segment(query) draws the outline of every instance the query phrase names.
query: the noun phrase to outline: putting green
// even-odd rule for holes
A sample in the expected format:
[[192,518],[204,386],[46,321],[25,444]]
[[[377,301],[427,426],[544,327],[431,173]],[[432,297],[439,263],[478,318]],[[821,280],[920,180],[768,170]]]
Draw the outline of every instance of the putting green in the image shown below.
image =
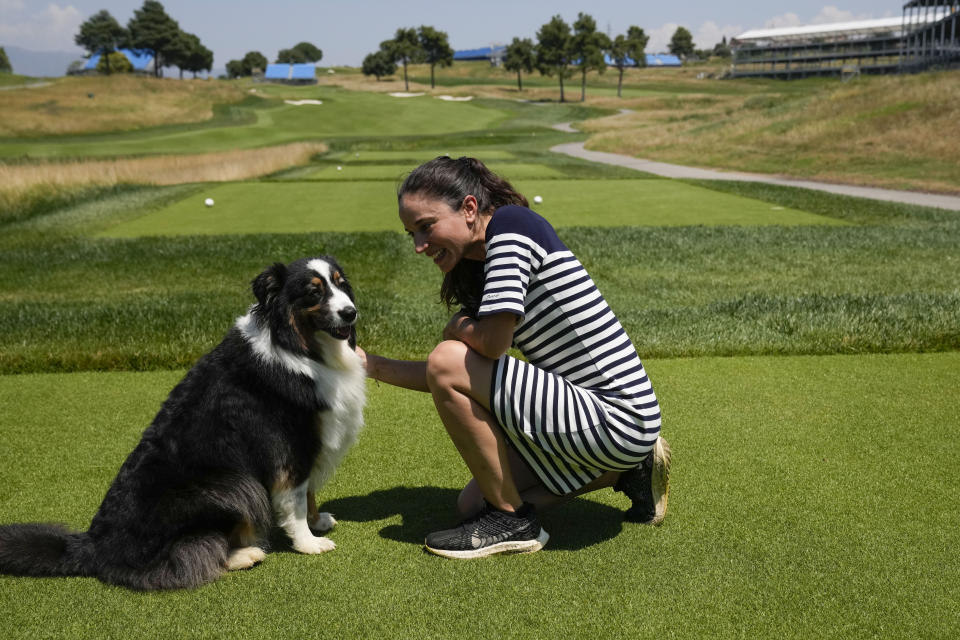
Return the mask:
[[[390,180],[368,181],[256,182],[230,183],[214,186],[184,200],[105,230],[101,235],[112,237],[135,237],[153,235],[182,235],[313,232],[318,231],[356,232],[361,231],[401,230],[396,211],[395,182]],[[530,199],[532,207],[558,227],[567,226],[800,225],[843,224],[830,218],[669,180],[519,180],[514,184]],[[215,206],[208,208],[203,203],[207,197],[215,199]],[[535,194],[544,197],[543,204],[533,204]]]
[[[310,179],[339,181],[346,180],[391,180],[399,183],[411,171],[416,167],[418,163],[404,164],[370,165],[354,164],[346,161],[341,165],[327,165],[313,172],[298,176],[298,179]],[[491,170],[510,181],[525,178],[561,178],[566,175],[561,171],[541,164],[495,162],[488,165]]]

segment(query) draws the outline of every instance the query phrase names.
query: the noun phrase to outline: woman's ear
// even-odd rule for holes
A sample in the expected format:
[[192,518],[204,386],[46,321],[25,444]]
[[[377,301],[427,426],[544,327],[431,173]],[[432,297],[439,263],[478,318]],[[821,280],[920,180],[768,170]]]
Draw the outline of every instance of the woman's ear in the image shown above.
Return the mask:
[[479,215],[479,209],[476,197],[472,195],[467,195],[464,199],[461,205],[461,209],[466,221],[470,224],[475,222]]

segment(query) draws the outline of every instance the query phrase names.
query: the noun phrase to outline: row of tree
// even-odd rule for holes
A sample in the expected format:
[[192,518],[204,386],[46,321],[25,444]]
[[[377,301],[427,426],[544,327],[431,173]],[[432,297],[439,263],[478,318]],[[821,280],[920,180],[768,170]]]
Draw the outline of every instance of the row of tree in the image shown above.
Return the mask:
[[426,63],[430,65],[431,89],[435,86],[435,66],[448,67],[452,65],[454,52],[449,44],[447,33],[425,25],[418,28],[399,28],[392,39],[381,42],[379,50],[366,56],[362,64],[362,72],[366,75],[374,75],[378,80],[382,77],[391,75],[396,72],[397,63],[402,63],[405,86],[409,91],[407,68],[410,63]]
[[199,72],[213,70],[213,53],[202,44],[198,36],[181,30],[178,22],[169,16],[161,3],[156,0],[145,0],[142,7],[136,11],[124,29],[107,10],[101,10],[82,23],[75,37],[76,44],[86,49],[90,55],[101,54],[101,60],[98,66],[108,74],[125,68],[114,68],[110,61],[123,65],[123,61],[114,54],[121,48],[150,51],[154,57],[154,74],[160,78],[163,66],[175,66],[179,68],[181,79],[184,71]]
[[[645,49],[649,39],[642,28],[630,25],[626,33],[612,38],[597,30],[596,22],[590,15],[581,12],[571,28],[558,14],[538,30],[536,44],[529,38],[516,38],[504,49],[504,67],[517,73],[518,90],[523,91],[522,73],[532,73],[535,69],[543,75],[559,78],[561,101],[565,101],[565,81],[577,73],[581,74],[581,102],[586,98],[586,76],[590,71],[605,72],[608,58],[619,72],[618,97],[622,94],[623,75],[626,68],[647,66]],[[409,90],[407,65],[411,63],[430,63],[432,89],[434,85],[434,69],[436,65],[449,66],[453,63],[453,51],[449,46],[446,33],[422,25],[419,29],[407,28],[398,29],[394,38],[381,43],[379,50],[366,56],[362,65],[362,73],[378,78],[394,75],[398,62],[403,65],[405,88]],[[683,27],[677,27],[669,46],[670,52],[684,59],[694,55],[705,57],[712,53],[694,49],[692,34]],[[713,49],[712,55],[730,55],[725,39]]]
[[[263,72],[266,68],[268,61],[264,55],[258,51],[249,51],[242,59],[229,61],[226,66],[226,74],[228,78],[235,78],[254,75],[254,73]],[[276,63],[314,63],[322,60],[323,52],[310,42],[301,42],[288,49],[281,49],[277,54]]]

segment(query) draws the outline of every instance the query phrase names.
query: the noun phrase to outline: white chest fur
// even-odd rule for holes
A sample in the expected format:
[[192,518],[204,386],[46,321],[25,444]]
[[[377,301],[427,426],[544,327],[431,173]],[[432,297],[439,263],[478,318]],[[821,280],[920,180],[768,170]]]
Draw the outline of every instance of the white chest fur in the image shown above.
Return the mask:
[[316,491],[330,478],[343,457],[355,442],[363,424],[363,410],[365,403],[366,377],[361,360],[346,341],[335,339],[324,333],[318,333],[315,337],[322,351],[323,363],[274,346],[267,329],[259,326],[250,313],[237,320],[236,325],[257,354],[267,361],[278,364],[293,373],[308,376],[313,382],[318,401],[329,409],[317,413],[316,422],[322,448],[314,463],[309,485],[310,491]]

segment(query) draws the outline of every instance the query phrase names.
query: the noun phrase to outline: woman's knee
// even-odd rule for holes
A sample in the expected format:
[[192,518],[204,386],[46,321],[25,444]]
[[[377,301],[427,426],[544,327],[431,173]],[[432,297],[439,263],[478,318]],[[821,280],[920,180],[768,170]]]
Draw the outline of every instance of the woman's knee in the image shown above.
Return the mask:
[[429,355],[426,362],[426,371],[427,383],[432,392],[444,388],[452,388],[467,378],[467,368],[466,361],[469,348],[465,343],[454,340],[447,340],[438,344]]

